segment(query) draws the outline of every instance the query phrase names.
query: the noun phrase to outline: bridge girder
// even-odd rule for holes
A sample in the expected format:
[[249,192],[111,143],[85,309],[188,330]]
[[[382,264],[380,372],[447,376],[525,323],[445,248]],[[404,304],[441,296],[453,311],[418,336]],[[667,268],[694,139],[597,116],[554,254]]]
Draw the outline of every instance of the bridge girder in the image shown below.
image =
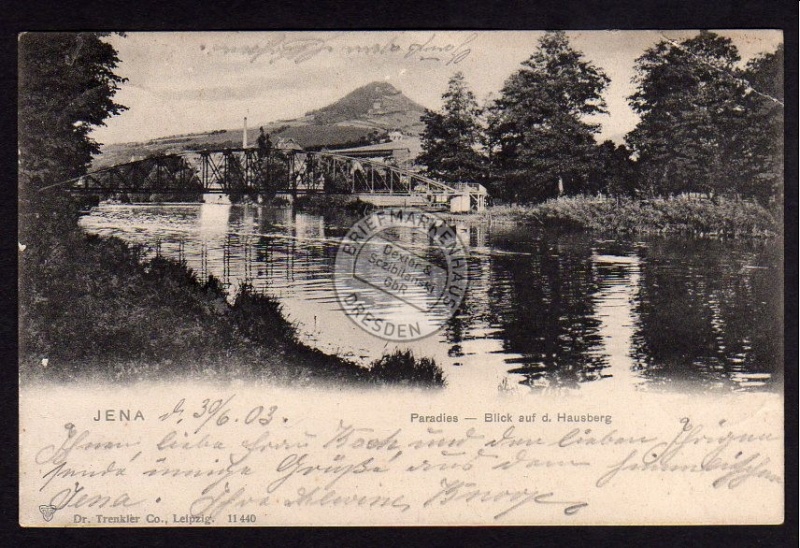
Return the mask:
[[328,151],[311,152],[272,150],[264,156],[256,149],[227,149],[223,150],[167,155],[131,162],[92,172],[64,183],[70,191],[103,195],[126,194],[182,194],[223,193],[231,195],[268,195],[277,192],[290,192],[296,195],[319,192],[336,193],[401,195],[423,195],[430,204],[447,204],[451,197],[468,195],[473,209],[482,209],[486,200],[486,190],[480,185],[464,183],[449,185],[385,162],[347,156]]

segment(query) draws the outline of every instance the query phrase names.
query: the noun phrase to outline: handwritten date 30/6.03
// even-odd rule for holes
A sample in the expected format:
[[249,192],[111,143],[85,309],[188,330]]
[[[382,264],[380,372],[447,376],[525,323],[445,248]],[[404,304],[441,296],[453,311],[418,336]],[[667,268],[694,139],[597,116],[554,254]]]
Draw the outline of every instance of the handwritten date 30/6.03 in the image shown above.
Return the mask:
[[608,490],[655,475],[670,477],[674,486],[702,484],[714,489],[738,489],[754,482],[783,483],[782,471],[768,455],[781,438],[774,434],[727,429],[724,419],[709,425],[682,418],[667,433],[632,430],[600,423],[584,427],[560,424],[416,425],[383,429],[333,416],[322,419],[284,413],[276,403],[243,401],[234,394],[219,398],[178,399],[145,425],[131,420],[122,435],[88,418],[85,425],[69,423],[35,453],[39,510],[45,520],[73,519],[85,522],[207,525],[225,523],[250,524],[250,515],[260,517],[315,508],[337,511],[355,510],[383,515],[447,512],[464,508],[496,521],[534,518],[542,513],[567,519],[592,510],[592,500]]

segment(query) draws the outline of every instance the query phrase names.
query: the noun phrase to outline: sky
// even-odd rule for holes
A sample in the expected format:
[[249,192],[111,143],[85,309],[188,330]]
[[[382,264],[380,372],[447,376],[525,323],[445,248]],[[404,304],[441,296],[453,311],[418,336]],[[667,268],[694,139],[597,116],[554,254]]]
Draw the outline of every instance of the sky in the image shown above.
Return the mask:
[[[333,102],[358,87],[374,81],[387,81],[422,106],[436,110],[441,107],[441,96],[451,75],[460,70],[479,101],[498,96],[505,80],[535,51],[542,31],[445,31],[375,32],[353,31],[349,32],[203,32],[134,33],[106,38],[118,50],[120,62],[116,72],[126,78],[114,100],[130,108],[93,131],[93,137],[104,144],[141,141],[165,136],[241,127],[245,115],[251,128],[280,119],[292,119]],[[679,41],[697,34],[695,30],[649,30],[645,31],[567,31],[571,45],[607,74],[611,82],[605,93],[608,113],[593,120],[602,125],[598,139],[619,141],[637,124],[637,117],[625,100],[633,91],[634,61],[648,48],[664,38]],[[774,51],[783,38],[781,31],[765,30],[714,31],[733,40],[744,63],[759,54]]]

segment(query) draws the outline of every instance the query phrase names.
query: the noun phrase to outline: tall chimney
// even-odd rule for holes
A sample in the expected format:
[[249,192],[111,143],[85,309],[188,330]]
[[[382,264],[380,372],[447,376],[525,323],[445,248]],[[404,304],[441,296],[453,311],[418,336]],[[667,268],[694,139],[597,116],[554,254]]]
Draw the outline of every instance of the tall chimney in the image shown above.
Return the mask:
[[244,117],[243,132],[242,142],[242,146],[243,148],[247,148],[248,144],[247,127],[247,117]]

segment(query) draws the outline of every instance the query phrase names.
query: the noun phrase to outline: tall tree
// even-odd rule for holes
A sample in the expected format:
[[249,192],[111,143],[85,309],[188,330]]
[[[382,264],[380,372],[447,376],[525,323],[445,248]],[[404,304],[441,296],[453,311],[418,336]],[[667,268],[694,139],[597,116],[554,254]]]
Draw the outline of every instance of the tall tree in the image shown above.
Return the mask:
[[572,48],[564,32],[547,32],[539,41],[538,49],[506,82],[499,98],[491,108],[488,131],[493,162],[501,177],[493,189],[509,201],[533,201],[555,196],[560,192],[573,193],[583,191],[596,164],[596,144],[594,136],[599,130],[599,124],[587,122],[587,116],[605,113],[605,103],[602,94],[610,81],[602,70],[585,60],[582,53]]
[[26,33],[19,37],[19,87],[18,120],[20,166],[23,188],[36,188],[85,173],[93,154],[99,153],[99,144],[90,137],[91,128],[104,124],[106,118],[121,112],[126,108],[111,100],[124,79],[113,72],[119,62],[116,52],[112,45],[102,40],[103,33]]
[[79,306],[70,299],[69,283],[63,283],[63,279],[76,280],[73,261],[83,261],[94,256],[82,246],[86,237],[79,231],[74,215],[78,212],[75,202],[57,189],[39,192],[44,187],[84,173],[99,145],[89,135],[91,128],[102,124],[107,117],[120,112],[125,108],[113,102],[112,98],[123,79],[113,72],[119,61],[115,49],[96,33],[25,33],[18,39],[19,65],[18,134],[19,162],[19,239],[26,247],[19,257],[20,285],[20,332],[25,334],[21,346],[21,354],[43,348],[51,350],[70,343],[55,336],[63,331],[65,308]]
[[705,30],[698,35],[679,43],[665,40],[648,49],[636,62],[636,91],[629,99],[631,106],[641,117],[639,125],[625,138],[637,155],[640,177],[649,191],[662,194],[671,194],[688,191],[713,193],[735,191],[739,185],[746,142],[744,132],[747,122],[744,90],[746,82],[736,73],[736,64],[740,59],[737,49],[729,39]]
[[485,158],[481,152],[481,129],[479,121],[481,110],[478,106],[473,93],[468,88],[462,72],[456,72],[449,81],[447,90],[443,95],[443,110],[438,112],[427,109],[421,119],[425,126],[421,140],[422,151],[415,162],[426,166],[426,173],[447,182],[478,182],[483,180],[485,172]]
[[743,179],[740,189],[744,194],[766,200],[772,197],[780,197],[783,191],[784,171],[783,147],[784,143],[784,90],[783,85],[784,45],[780,44],[775,52],[761,55],[751,60],[742,73],[749,85],[745,90],[746,97],[745,102],[747,121],[744,134],[748,146],[744,156],[746,160],[742,170]]

